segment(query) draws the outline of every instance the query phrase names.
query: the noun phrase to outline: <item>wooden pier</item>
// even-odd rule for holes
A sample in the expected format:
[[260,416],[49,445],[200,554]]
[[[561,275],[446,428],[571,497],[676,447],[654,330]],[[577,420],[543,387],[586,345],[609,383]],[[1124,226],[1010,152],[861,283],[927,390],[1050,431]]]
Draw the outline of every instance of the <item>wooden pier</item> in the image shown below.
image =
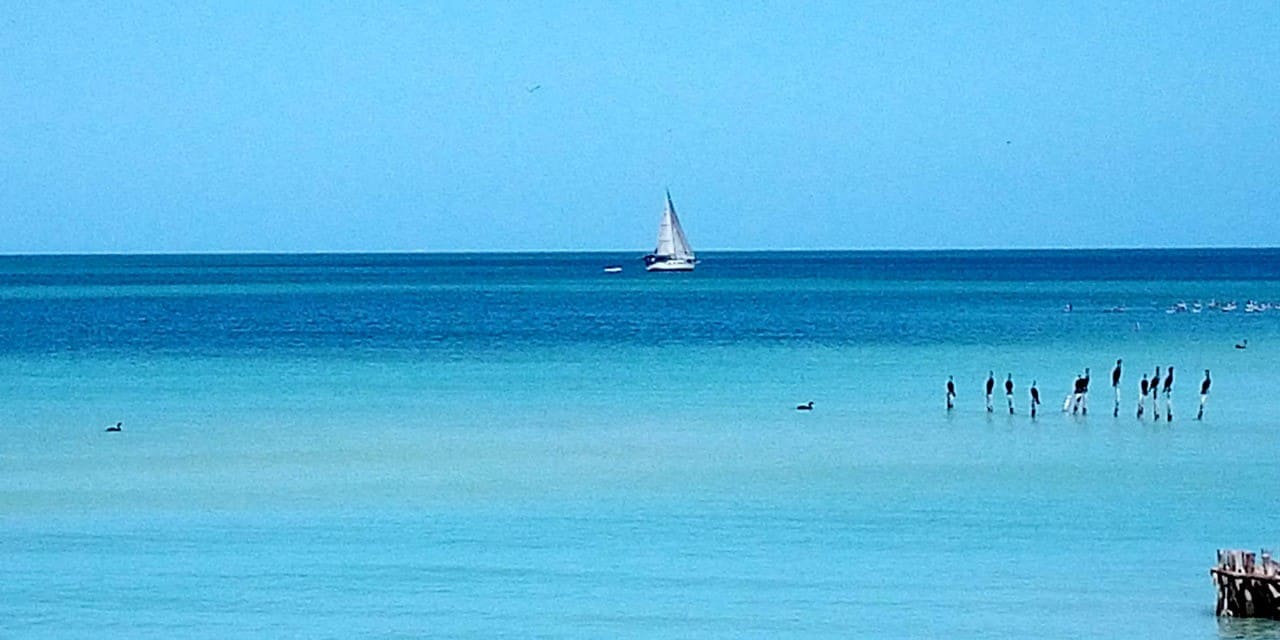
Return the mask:
[[1221,617],[1243,617],[1280,619],[1280,562],[1273,560],[1271,553],[1265,549],[1256,554],[1250,551],[1221,549],[1217,551],[1218,565],[1209,571],[1217,589],[1217,599],[1216,614]]

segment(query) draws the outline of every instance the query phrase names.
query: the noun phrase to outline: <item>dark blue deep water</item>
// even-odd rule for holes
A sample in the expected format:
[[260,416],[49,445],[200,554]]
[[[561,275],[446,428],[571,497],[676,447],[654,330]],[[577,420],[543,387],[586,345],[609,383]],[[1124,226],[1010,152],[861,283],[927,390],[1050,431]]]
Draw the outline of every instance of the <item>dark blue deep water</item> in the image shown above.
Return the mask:
[[[936,343],[1078,339],[1099,324],[1051,314],[1068,304],[1085,313],[1123,305],[1131,313],[1123,319],[1157,315],[1179,300],[1280,298],[1280,250],[750,253],[709,254],[694,274],[646,274],[634,256],[615,254],[96,256],[0,257],[0,325],[6,333],[0,353],[219,354],[360,350],[417,352],[530,345],[765,344],[805,340],[835,345],[904,341]],[[600,267],[614,263],[631,267],[619,275],[604,274]],[[1223,317],[1214,330],[1237,326]]]

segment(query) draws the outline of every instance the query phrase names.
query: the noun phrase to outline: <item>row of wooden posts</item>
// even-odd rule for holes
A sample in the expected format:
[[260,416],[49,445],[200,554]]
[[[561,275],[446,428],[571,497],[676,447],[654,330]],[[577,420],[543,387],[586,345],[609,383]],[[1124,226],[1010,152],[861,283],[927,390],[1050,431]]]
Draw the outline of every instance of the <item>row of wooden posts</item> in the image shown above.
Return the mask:
[[1258,554],[1244,550],[1222,549],[1217,551],[1218,564],[1209,572],[1217,588],[1216,615],[1224,617],[1247,617],[1280,619],[1280,563],[1273,559],[1271,552],[1263,548]]

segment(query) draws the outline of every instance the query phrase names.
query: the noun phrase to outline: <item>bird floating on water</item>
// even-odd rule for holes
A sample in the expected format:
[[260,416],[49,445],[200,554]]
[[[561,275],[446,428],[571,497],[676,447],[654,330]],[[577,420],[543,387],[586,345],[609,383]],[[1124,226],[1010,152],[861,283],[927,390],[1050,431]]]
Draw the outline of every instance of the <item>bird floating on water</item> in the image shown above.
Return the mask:
[[814,401],[810,401],[805,404],[798,405],[796,408],[797,411],[812,411],[814,407]]
[[118,432],[122,431],[122,422],[117,422],[115,425],[109,426],[104,430],[107,432]]

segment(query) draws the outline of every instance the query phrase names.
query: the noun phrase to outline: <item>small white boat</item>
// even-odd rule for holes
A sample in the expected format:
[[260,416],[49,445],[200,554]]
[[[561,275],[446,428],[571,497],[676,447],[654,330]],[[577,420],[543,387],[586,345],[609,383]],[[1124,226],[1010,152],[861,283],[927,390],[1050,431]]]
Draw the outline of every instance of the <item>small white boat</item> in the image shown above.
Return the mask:
[[617,265],[604,266],[603,271],[606,273],[618,273],[622,272],[622,267]]
[[666,206],[660,223],[657,246],[652,254],[645,256],[646,271],[692,271],[697,261],[683,230],[668,191],[666,195]]

